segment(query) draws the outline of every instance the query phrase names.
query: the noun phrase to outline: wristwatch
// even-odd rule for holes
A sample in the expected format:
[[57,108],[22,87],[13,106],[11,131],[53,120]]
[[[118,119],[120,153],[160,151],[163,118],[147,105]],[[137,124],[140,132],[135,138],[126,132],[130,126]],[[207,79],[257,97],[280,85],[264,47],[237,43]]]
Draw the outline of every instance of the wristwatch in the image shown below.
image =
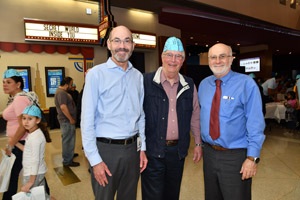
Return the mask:
[[260,159],[259,157],[255,157],[249,156],[246,158],[256,163],[257,165],[259,163]]

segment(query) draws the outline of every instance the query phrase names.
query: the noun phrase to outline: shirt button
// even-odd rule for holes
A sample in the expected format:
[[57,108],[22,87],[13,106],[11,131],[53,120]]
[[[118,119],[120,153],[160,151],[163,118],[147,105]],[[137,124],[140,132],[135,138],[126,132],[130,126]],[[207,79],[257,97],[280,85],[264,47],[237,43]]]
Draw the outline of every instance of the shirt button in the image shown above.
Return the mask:
[[165,101],[165,99],[162,100]]
[[174,110],[175,109],[171,109],[172,113]]
[[162,140],[163,140],[163,137],[159,138]]
[[164,117],[162,117],[162,120],[164,120]]
[[175,122],[175,120],[171,120],[174,122]]
[[173,99],[170,100],[173,101]]
[[175,131],[172,131],[172,133],[175,133]]
[[159,159],[161,156],[162,155],[158,155]]

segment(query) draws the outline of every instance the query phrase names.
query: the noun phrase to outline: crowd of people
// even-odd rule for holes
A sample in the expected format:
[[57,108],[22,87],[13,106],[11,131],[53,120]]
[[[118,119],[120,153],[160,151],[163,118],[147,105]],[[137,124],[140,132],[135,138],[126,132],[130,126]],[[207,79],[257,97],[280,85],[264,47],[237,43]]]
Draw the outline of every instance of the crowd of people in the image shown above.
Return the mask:
[[[155,72],[142,74],[130,63],[129,59],[135,47],[130,30],[125,25],[113,28],[107,41],[107,47],[112,56],[105,62],[92,68],[85,76],[84,92],[78,93],[71,77],[65,77],[56,92],[54,98],[61,130],[63,166],[76,167],[81,164],[72,160],[79,155],[75,153],[76,123],[80,122],[83,149],[90,166],[92,189],[97,200],[113,200],[116,195],[119,200],[136,200],[138,179],[141,173],[142,200],[179,200],[183,170],[190,143],[190,129],[194,140],[193,160],[196,165],[203,157],[205,200],[229,200],[251,199],[252,178],[256,175],[261,151],[265,136],[264,103],[277,100],[277,91],[287,89],[287,121],[295,121],[294,116],[298,105],[297,92],[289,91],[288,84],[282,84],[284,77],[277,75],[261,84],[256,78],[232,71],[231,66],[234,58],[231,47],[225,44],[217,43],[210,48],[208,54],[209,67],[214,74],[202,80],[197,89],[192,79],[179,73],[186,56],[181,40],[175,37],[167,38],[161,55],[162,65]],[[50,192],[45,176],[47,169],[44,159],[45,143],[51,141],[48,131],[42,125],[42,112],[38,106],[38,100],[34,93],[26,93],[22,90],[24,86],[23,80],[16,70],[10,69],[4,72],[3,81],[4,92],[9,95],[9,100],[3,116],[7,123],[8,144],[6,148],[6,155],[15,154],[17,158],[12,169],[9,188],[3,195],[4,200],[10,199],[17,191],[19,172],[24,167],[24,184],[20,191],[29,192],[31,188],[42,184],[45,188],[45,197],[50,200]],[[289,123],[289,129],[296,128],[296,123]],[[76,103],[80,108],[81,116],[77,114]]]

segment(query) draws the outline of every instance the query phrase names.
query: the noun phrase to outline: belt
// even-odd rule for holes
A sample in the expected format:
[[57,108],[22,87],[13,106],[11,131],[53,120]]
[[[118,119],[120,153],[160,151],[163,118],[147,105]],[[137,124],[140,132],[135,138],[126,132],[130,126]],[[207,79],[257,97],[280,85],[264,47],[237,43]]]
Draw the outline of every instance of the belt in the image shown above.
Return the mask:
[[166,146],[174,146],[178,144],[178,140],[166,140],[166,144],[165,142]]
[[220,151],[224,151],[239,150],[243,150],[241,148],[237,149],[228,149],[220,146],[214,145],[208,144],[210,143],[204,143],[206,144],[213,148],[214,149]]
[[130,144],[136,141],[136,140],[138,136],[138,134],[135,135],[129,138],[125,139],[113,139],[101,137],[98,137],[97,140],[99,142],[111,144],[129,145]]

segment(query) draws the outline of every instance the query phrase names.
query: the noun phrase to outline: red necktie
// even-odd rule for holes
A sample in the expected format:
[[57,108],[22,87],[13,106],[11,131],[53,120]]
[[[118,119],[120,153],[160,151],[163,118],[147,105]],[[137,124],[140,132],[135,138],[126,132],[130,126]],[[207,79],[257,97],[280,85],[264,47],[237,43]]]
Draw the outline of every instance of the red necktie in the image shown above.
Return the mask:
[[213,99],[211,109],[210,119],[210,123],[209,132],[212,139],[215,140],[220,137],[220,129],[219,118],[219,114],[221,95],[221,80],[216,80],[216,90]]

